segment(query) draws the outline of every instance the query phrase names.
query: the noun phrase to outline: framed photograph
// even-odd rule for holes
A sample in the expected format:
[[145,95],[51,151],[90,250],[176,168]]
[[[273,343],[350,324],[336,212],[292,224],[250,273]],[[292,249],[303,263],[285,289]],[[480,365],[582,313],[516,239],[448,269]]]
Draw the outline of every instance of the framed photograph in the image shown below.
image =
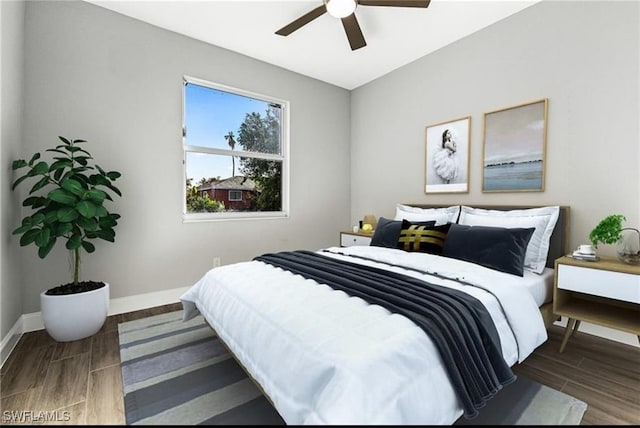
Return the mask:
[[467,193],[469,189],[469,157],[471,116],[429,126],[426,129],[425,172],[425,193]]
[[548,99],[547,98],[515,106],[490,112],[484,114],[483,183],[482,192],[489,192],[544,191],[545,177],[546,137]]

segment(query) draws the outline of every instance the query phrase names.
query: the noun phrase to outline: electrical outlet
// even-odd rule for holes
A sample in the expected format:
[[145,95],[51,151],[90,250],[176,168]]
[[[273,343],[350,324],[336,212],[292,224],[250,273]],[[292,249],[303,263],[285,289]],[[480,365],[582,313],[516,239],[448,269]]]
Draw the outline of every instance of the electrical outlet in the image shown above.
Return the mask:
[[213,267],[219,267],[221,265],[221,261],[220,257],[213,257]]

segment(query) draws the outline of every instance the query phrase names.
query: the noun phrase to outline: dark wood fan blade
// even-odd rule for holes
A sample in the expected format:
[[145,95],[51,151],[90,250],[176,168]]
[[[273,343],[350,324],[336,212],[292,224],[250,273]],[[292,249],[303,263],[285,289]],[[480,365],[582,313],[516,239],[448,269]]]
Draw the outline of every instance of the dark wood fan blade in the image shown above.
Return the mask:
[[356,50],[365,46],[366,46],[366,42],[362,33],[361,29],[354,13],[351,15],[341,19],[348,39],[352,50]]
[[290,34],[308,23],[326,13],[326,7],[324,4],[307,13],[299,18],[293,21],[289,24],[276,31],[276,34],[283,36],[286,36]]
[[426,8],[430,5],[430,0],[360,0],[356,3],[363,6],[380,6],[403,7],[413,7]]

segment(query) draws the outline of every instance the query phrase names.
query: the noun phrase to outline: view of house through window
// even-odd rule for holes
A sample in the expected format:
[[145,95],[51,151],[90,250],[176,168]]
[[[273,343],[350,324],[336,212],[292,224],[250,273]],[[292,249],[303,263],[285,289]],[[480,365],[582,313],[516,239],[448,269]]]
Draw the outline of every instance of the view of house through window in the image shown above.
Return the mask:
[[185,173],[185,214],[222,214],[233,217],[235,213],[286,213],[285,155],[284,126],[284,103],[264,97],[190,78],[184,81],[184,117],[183,142]]

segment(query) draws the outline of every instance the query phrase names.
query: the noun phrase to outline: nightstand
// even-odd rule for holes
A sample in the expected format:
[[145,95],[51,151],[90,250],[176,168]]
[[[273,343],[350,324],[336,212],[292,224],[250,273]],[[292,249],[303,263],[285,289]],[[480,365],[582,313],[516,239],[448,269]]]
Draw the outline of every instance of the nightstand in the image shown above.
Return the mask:
[[369,246],[373,235],[372,233],[356,232],[344,231],[340,233],[340,246],[344,247],[353,246]]
[[553,307],[554,314],[567,317],[568,321],[560,348],[562,353],[571,335],[578,329],[581,320],[591,323],[634,334],[640,339],[640,266],[631,265],[623,263],[614,258],[607,258],[603,257],[597,262],[575,260],[569,257],[562,257],[555,260]]

